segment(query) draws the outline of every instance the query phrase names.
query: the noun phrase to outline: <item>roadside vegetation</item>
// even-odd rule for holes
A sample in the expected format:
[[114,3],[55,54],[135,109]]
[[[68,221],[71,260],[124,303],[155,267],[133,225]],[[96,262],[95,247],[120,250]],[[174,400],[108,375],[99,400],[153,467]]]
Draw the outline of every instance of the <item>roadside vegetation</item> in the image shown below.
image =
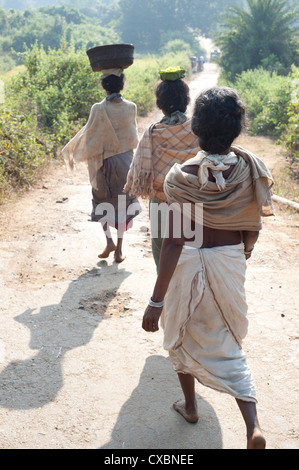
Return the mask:
[[[28,49],[24,55],[24,66],[17,74],[9,73],[3,77],[5,88],[5,101],[0,108],[0,201],[5,199],[13,188],[30,187],[39,172],[50,158],[60,158],[60,150],[86,122],[92,105],[105,97],[104,92],[100,85],[100,74],[92,72],[85,50],[76,51],[74,47],[46,50],[36,45],[32,49]],[[161,56],[146,56],[137,60],[129,69],[125,70],[126,83],[123,93],[124,97],[136,103],[139,116],[146,116],[154,108],[154,87],[159,78],[159,69],[180,64],[186,71],[186,77],[190,76],[191,66],[187,52],[183,50],[179,53],[168,52]]]
[[[214,39],[221,52],[219,63],[222,70],[219,83],[230,86],[238,90],[246,104],[249,118],[248,131],[251,135],[268,136],[287,150],[287,156],[289,160],[288,170],[284,173],[283,178],[279,175],[281,182],[280,187],[286,186],[282,180],[288,179],[291,186],[298,180],[299,174],[299,11],[297,2],[286,0],[246,0],[243,8],[236,6],[229,7],[227,13],[223,15],[218,29],[214,35]],[[299,194],[294,191],[294,199],[299,201]]]
[[63,5],[55,0],[47,7],[44,0],[31,0],[29,9],[23,0],[0,1],[0,204],[12,193],[31,186],[37,176],[51,159],[60,158],[60,149],[86,122],[92,104],[105,96],[99,84],[100,74],[92,72],[86,53],[88,48],[109,43],[132,42],[135,46],[135,60],[133,65],[125,71],[126,81],[124,97],[137,103],[139,116],[146,116],[154,107],[154,88],[161,68],[179,65],[185,69],[187,78],[191,77],[190,56],[207,54],[201,49],[198,39],[200,33],[212,38],[221,51],[219,62],[221,69],[220,83],[236,88],[246,103],[249,115],[248,132],[253,135],[268,135],[286,148],[292,162],[299,162],[299,67],[298,4],[291,0],[229,0],[217,0],[210,2],[203,0],[173,0],[170,7],[169,0],[95,0],[91,6],[88,0],[66,0]]

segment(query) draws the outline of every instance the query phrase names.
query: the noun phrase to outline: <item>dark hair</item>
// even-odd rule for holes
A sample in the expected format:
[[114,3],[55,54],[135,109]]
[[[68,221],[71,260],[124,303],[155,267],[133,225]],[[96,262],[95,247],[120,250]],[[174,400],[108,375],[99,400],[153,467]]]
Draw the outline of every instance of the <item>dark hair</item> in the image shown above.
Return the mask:
[[163,111],[166,115],[170,115],[175,111],[182,111],[184,114],[190,101],[189,96],[189,88],[186,82],[181,79],[173,81],[167,80],[163,81],[159,81],[156,85],[155,89],[156,101],[157,107]]
[[123,89],[124,85],[124,74],[120,74],[122,75],[119,77],[115,75],[110,75],[102,79],[101,82],[102,86],[107,92],[112,93],[118,93]]
[[197,97],[194,108],[192,120],[192,132],[199,137],[199,144],[202,149],[207,152],[213,154],[221,153],[229,148],[236,137],[238,137],[243,128],[245,120],[245,107],[238,94],[233,89],[226,87],[214,87],[203,92]]

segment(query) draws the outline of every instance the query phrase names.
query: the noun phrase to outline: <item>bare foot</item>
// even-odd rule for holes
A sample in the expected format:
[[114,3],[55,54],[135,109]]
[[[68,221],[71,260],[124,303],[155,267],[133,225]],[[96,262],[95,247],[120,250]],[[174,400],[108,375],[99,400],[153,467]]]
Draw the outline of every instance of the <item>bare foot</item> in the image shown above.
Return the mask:
[[258,428],[256,428],[253,432],[252,436],[248,437],[247,448],[248,449],[265,449],[266,445],[266,441],[260,429]]
[[110,253],[115,251],[116,250],[116,246],[111,244],[112,245],[107,245],[104,251],[97,256],[100,258],[108,258]]
[[114,256],[114,258],[115,262],[120,263],[127,257],[123,256],[122,257],[122,253],[121,251],[117,251],[116,249]]
[[184,417],[187,422],[191,423],[195,423],[197,422],[199,418],[197,410],[197,406],[196,406],[191,410],[186,411],[185,402],[184,400],[179,400],[173,404],[173,408]]

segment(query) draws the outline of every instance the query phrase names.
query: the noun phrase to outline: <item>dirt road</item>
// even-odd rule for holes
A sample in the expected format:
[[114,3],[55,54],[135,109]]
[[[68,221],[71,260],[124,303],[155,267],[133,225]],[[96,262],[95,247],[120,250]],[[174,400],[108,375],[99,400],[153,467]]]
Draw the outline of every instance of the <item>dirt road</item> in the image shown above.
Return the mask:
[[[246,447],[245,429],[234,398],[197,385],[200,419],[197,425],[189,425],[172,408],[172,403],[181,397],[180,387],[162,345],[162,331],[150,335],[141,329],[141,319],[155,280],[155,268],[151,254],[147,205],[124,240],[126,260],[118,265],[111,259],[99,261],[97,255],[105,243],[99,226],[88,221],[91,208],[89,181],[84,167],[70,176],[62,166],[53,167],[37,186],[17,202],[1,209],[0,219],[1,299],[0,358],[0,449],[137,449],[241,449]],[[247,292],[250,327],[244,346],[258,391],[260,421],[266,436],[268,448],[283,449],[298,448],[298,364],[295,353],[299,338],[298,327],[298,216],[278,207],[276,216],[265,220],[260,239],[247,269]],[[283,161],[278,149],[266,139],[255,139],[244,137],[240,140],[259,154],[271,168]],[[218,78],[210,64],[191,86],[192,94]],[[154,116],[139,121],[141,132]]]

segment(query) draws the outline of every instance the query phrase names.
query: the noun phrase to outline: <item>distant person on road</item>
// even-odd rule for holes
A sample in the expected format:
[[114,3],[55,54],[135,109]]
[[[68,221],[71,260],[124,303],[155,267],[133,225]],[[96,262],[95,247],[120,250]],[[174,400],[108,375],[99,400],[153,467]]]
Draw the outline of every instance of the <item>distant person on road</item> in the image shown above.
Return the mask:
[[205,57],[201,56],[197,59],[197,70],[198,72],[202,72],[204,69],[204,58]]
[[197,71],[197,57],[195,56],[193,56],[190,58],[191,62],[191,67],[192,73],[196,73]]
[[[195,379],[204,385],[219,391],[228,393],[235,397],[246,424],[248,448],[265,448],[265,441],[257,417],[255,388],[245,353],[242,349],[242,342],[247,332],[247,306],[244,285],[245,281],[246,261],[251,256],[261,228],[261,216],[273,215],[271,196],[272,177],[264,163],[249,151],[232,144],[241,131],[245,113],[243,104],[235,91],[225,87],[215,87],[201,93],[196,100],[192,123],[193,132],[198,136],[201,151],[193,158],[182,164],[175,164],[165,178],[164,189],[169,204],[178,204],[181,213],[185,204],[191,205],[190,217],[193,227],[201,230],[202,238],[198,241],[185,237],[182,226],[179,235],[174,236],[174,213],[169,210],[169,236],[164,238],[161,252],[159,270],[153,294],[145,311],[142,326],[146,331],[153,332],[158,330],[158,322],[161,315],[161,324],[164,330],[164,347],[168,352],[179,379],[185,398],[175,403],[174,407],[188,422],[195,423],[199,419],[195,391]],[[196,217],[198,204],[203,209],[202,216]],[[183,217],[176,217],[176,224],[182,224]]]
[[[75,162],[85,162],[88,166],[90,181],[92,188],[92,209],[91,220],[101,222],[106,236],[106,247],[97,257],[106,259],[112,251],[114,255],[114,260],[119,263],[124,260],[122,245],[124,233],[130,226],[134,217],[140,212],[141,208],[137,199],[123,192],[123,188],[127,178],[127,174],[133,157],[133,150],[138,146],[137,121],[136,123],[137,112],[135,103],[125,100],[120,93],[124,86],[124,75],[122,69],[108,69],[103,72],[101,83],[107,95],[103,101],[92,106],[88,122],[64,148],[62,154],[68,165],[73,168]],[[112,238],[110,227],[117,228],[117,243],[115,244]],[[103,210],[107,203],[111,205],[111,213]],[[119,195],[125,200],[123,207],[119,203]],[[133,204],[134,210],[127,210]]]
[[153,123],[145,132],[138,145],[127,179],[125,190],[132,196],[140,196],[149,200],[152,240],[152,249],[154,260],[158,269],[162,237],[162,223],[156,224],[157,220],[151,215],[160,203],[167,202],[163,187],[165,176],[175,163],[182,163],[197,154],[200,149],[197,138],[191,130],[191,121],[185,114],[190,101],[188,84],[183,80],[185,72],[181,67],[170,68],[160,72],[160,78],[155,88],[156,105],[163,112],[164,116],[160,122]]

